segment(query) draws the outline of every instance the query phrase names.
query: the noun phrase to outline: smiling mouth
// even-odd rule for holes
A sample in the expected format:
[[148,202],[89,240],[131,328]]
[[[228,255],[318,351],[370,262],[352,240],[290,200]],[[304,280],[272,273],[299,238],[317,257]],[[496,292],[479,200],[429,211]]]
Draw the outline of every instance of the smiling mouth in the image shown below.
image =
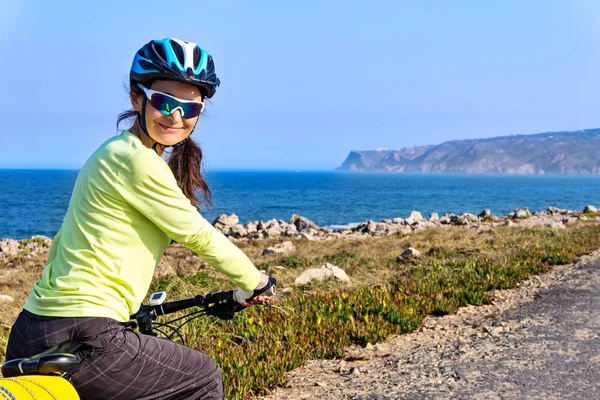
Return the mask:
[[161,127],[162,128],[167,131],[172,132],[176,132],[183,129],[182,127],[172,127],[168,126],[158,123]]

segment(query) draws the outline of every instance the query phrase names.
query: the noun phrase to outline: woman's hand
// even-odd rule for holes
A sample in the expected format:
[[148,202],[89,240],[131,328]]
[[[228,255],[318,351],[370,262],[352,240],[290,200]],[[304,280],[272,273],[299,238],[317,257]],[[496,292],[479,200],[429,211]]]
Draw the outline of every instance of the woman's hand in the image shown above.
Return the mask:
[[234,294],[234,299],[243,306],[248,307],[254,304],[267,302],[271,300],[275,292],[276,279],[261,273],[261,278],[259,284],[253,292],[244,291],[244,290],[238,288]]

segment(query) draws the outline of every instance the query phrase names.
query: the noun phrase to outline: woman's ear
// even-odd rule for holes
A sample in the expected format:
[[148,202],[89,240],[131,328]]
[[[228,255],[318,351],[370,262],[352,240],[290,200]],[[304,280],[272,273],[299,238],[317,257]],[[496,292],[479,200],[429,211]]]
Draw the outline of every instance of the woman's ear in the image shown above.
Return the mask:
[[142,107],[143,95],[138,94],[132,91],[130,94],[130,98],[132,106],[137,112],[141,112]]

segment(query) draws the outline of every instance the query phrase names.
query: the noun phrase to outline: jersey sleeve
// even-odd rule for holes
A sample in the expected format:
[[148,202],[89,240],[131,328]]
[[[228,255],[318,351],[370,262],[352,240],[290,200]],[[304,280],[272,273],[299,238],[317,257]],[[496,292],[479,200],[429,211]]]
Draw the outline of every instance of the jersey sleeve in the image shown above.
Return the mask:
[[179,188],[171,170],[165,162],[151,150],[140,150],[131,155],[124,164],[119,176],[118,189],[125,200],[171,238],[196,253],[217,270],[223,273],[236,285],[248,291],[254,290],[260,282],[260,273],[246,255],[204,219]]

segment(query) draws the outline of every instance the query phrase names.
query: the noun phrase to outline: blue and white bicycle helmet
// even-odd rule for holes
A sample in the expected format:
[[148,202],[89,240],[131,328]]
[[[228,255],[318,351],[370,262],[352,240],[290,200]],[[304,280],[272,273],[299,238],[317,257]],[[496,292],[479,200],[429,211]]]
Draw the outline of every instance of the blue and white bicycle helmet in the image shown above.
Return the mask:
[[174,38],[167,38],[160,40],[152,40],[141,48],[136,54],[130,72],[130,80],[141,84],[156,79],[167,79],[188,82],[199,86],[206,98],[211,98],[220,84],[220,81],[216,74],[212,56],[198,44]]

